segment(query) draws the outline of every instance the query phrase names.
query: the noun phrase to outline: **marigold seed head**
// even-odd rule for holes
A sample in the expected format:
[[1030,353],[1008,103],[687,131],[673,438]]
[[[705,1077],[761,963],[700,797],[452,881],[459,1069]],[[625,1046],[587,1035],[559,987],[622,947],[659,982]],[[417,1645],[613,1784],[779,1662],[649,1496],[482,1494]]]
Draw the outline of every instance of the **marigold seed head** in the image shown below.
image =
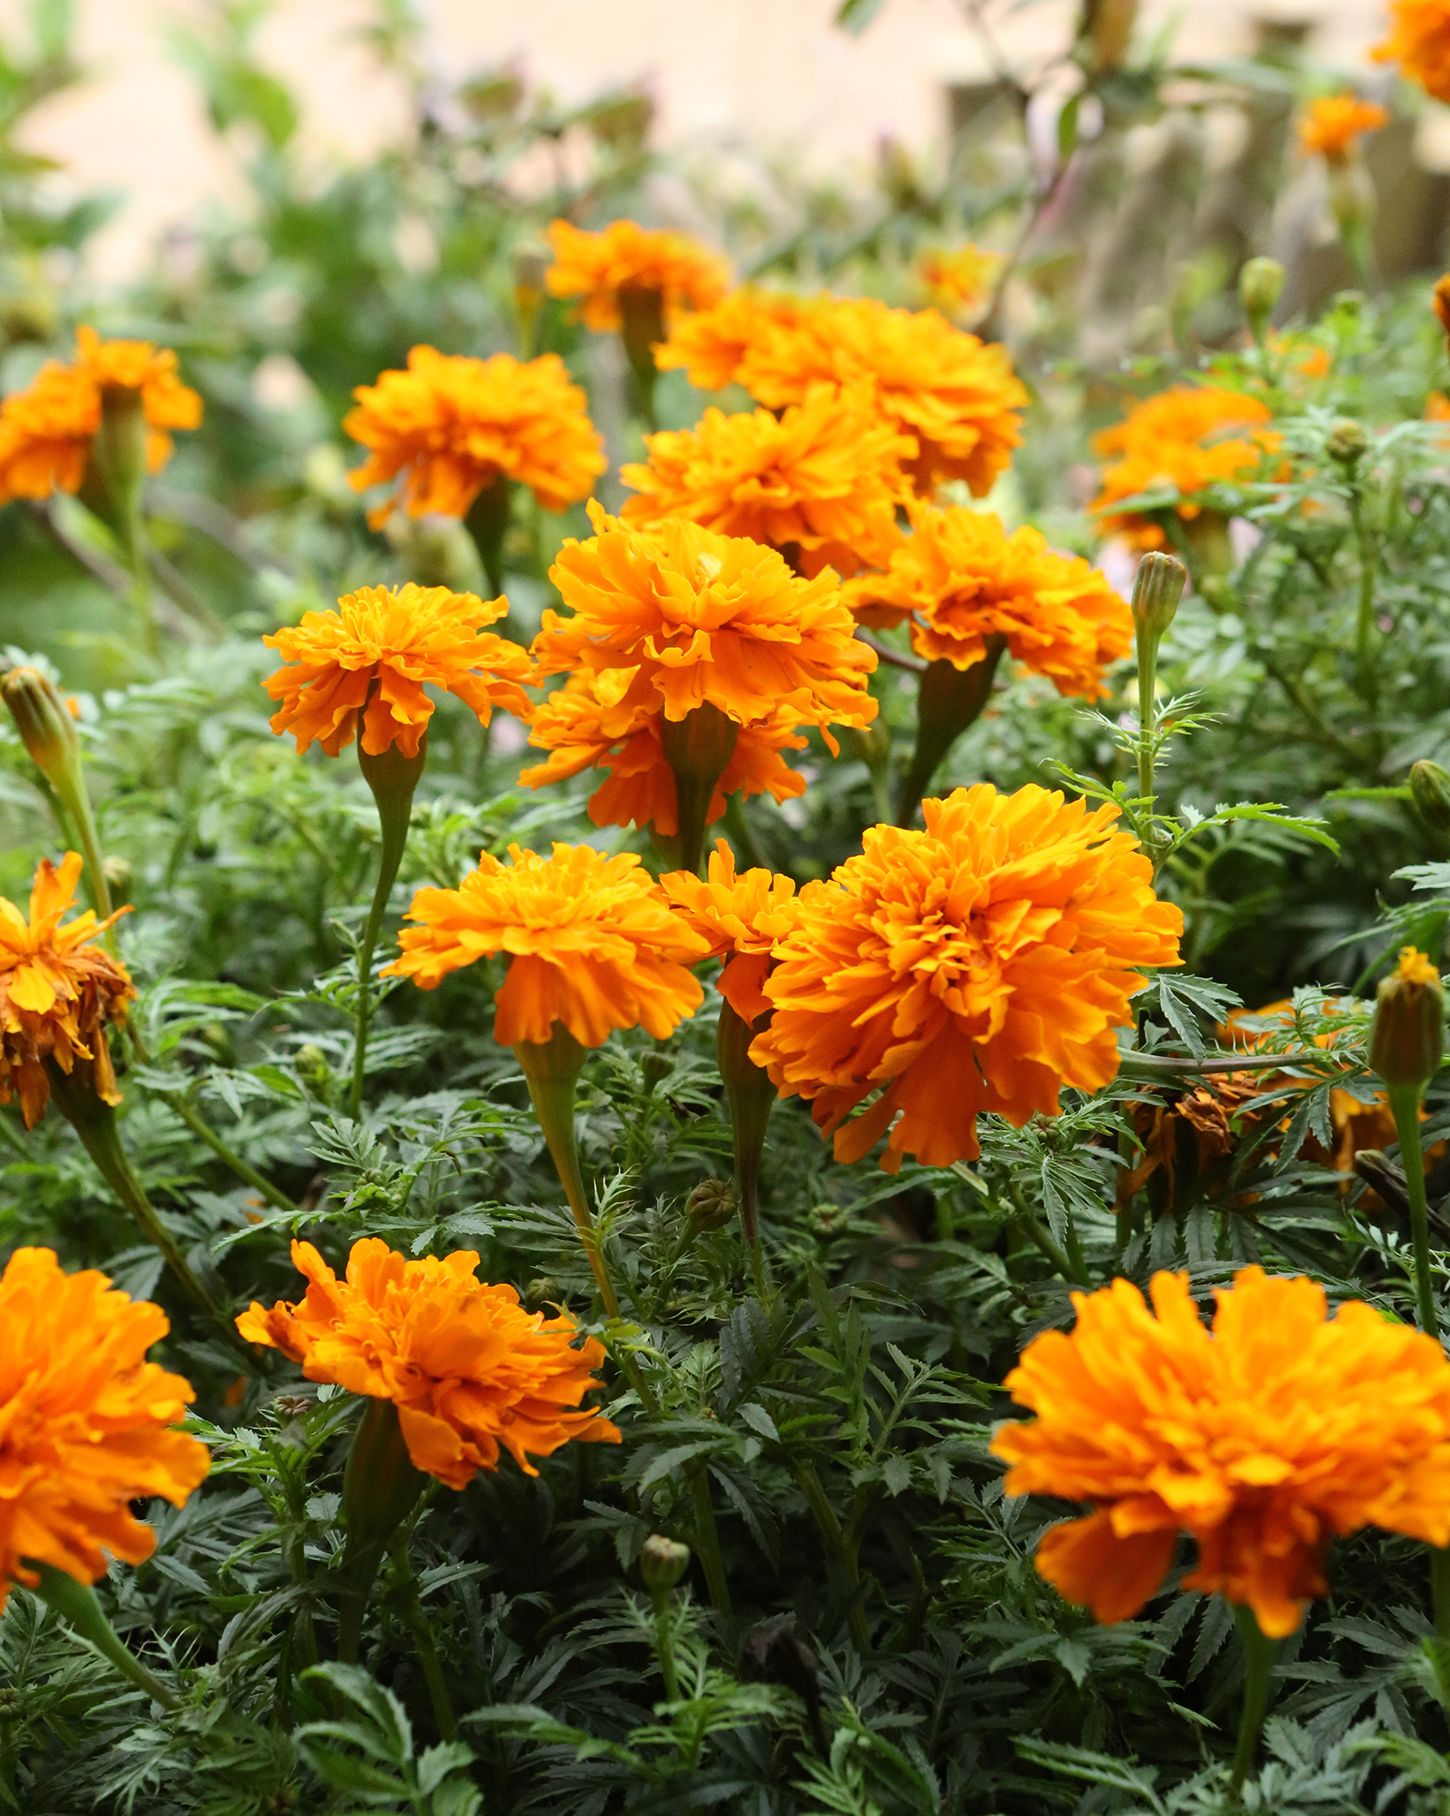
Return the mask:
[[1438,1071],[1443,1056],[1445,1005],[1439,973],[1425,954],[1410,946],[1401,950],[1395,970],[1379,984],[1369,1044],[1369,1064],[1390,1090],[1412,1088],[1421,1092]]

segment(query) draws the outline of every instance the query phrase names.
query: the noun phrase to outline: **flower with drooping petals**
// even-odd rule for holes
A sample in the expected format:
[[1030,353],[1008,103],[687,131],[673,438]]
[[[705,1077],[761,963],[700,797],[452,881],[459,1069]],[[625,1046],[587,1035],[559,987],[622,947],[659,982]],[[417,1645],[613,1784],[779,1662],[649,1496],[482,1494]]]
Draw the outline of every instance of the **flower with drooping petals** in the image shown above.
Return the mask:
[[12,902],[0,897],[0,1104],[19,1098],[24,1126],[33,1128],[45,1112],[51,1088],[47,1067],[51,1065],[110,1105],[121,1101],[104,1029],[121,1015],[136,993],[126,966],[95,942],[126,908],[101,922],[89,908],[66,922],[82,869],[81,855],[69,851],[58,868],[44,858],[36,871],[27,914]]
[[1385,108],[1349,92],[1317,97],[1307,107],[1299,123],[1299,139],[1301,150],[1307,155],[1319,155],[1331,162],[1342,162],[1358,139],[1385,126],[1391,117]]
[[1091,699],[1102,697],[1104,668],[1128,654],[1134,637],[1130,607],[1102,573],[1081,558],[1052,551],[1038,531],[1025,526],[1008,534],[997,516],[963,507],[945,509],[919,504],[911,506],[912,534],[900,537],[884,572],[863,575],[847,585],[846,594],[862,621],[890,626],[909,620],[912,648],[929,662],[946,661],[963,671],[984,660],[998,638],[1016,661],[1051,680],[1060,693]]
[[561,510],[587,497],[606,464],[601,439],[588,418],[586,396],[554,353],[522,362],[503,352],[486,359],[444,355],[422,344],[409,351],[406,368],[386,370],[375,383],[355,389],[356,406],[343,421],[345,431],[369,451],[366,461],[349,476],[355,490],[400,480],[398,491],[369,513],[369,523],[378,528],[400,503],[410,517],[439,514],[463,519],[483,490],[499,482],[516,482],[530,489],[546,509]]
[[951,315],[968,316],[981,313],[991,296],[992,289],[1004,262],[1003,256],[970,242],[953,249],[930,252],[920,261],[919,276],[931,304]]
[[619,477],[639,495],[623,503],[622,520],[647,525],[678,516],[723,534],[747,538],[782,551],[802,575],[813,576],[829,566],[844,575],[885,562],[898,539],[895,514],[910,492],[902,465],[917,451],[914,438],[900,433],[875,407],[870,390],[843,391],[822,384],[778,417],[765,409],[730,415],[711,407],[691,430],[655,433],[647,438],[648,461],[624,466]]
[[495,1003],[495,1038],[505,1046],[546,1044],[558,1023],[584,1047],[599,1047],[614,1030],[640,1026],[662,1039],[699,1006],[703,992],[687,967],[705,955],[705,942],[672,913],[667,898],[633,852],[608,857],[591,847],[555,843],[548,858],[512,844],[507,864],[487,852],[456,889],[426,888],[416,893],[400,936],[401,954],[382,974],[409,977],[423,989],[435,988],[446,975],[496,953],[508,957],[508,972]]
[[[881,825],[866,832],[863,851],[803,890],[764,989],[774,1014],[750,1051],[783,1095],[809,1098],[822,1132],[834,1134],[837,1159],[858,1160],[889,1130],[883,1166],[894,1172],[905,1154],[942,1166],[979,1156],[976,1117],[990,1111],[1021,1127],[1035,1113],[1057,1115],[1061,1088],[1102,1089],[1116,1074],[1120,1057],[1114,1030],[1131,1022],[1131,998],[1146,985],[1143,967],[1177,965],[1182,915],[1154,895],[1151,865],[1127,833],[1114,829],[1115,806],[1095,808],[1031,784],[1009,795],[985,783],[924,802],[924,831]],[[872,1096],[871,1108],[848,1123],[851,1112]]]
[[630,220],[617,220],[598,232],[584,231],[558,218],[547,229],[553,257],[545,282],[555,297],[580,299],[580,312],[587,328],[604,333],[621,328],[621,300],[633,294],[654,298],[665,322],[682,311],[709,309],[725,295],[729,285],[729,267],[724,258],[682,232],[648,229]]
[[43,499],[58,491],[78,493],[84,481],[101,419],[104,394],[109,390],[138,391],[146,424],[146,462],[148,471],[157,472],[171,456],[173,431],[196,429],[202,418],[202,402],[198,394],[180,381],[176,353],[139,340],[105,341],[88,325],[78,329],[76,358],[72,363],[46,362],[28,388],[8,396],[0,406],[0,504],[19,498]]
[[1036,1418],[998,1428],[992,1451],[1009,1464],[1005,1490],[1088,1502],[1093,1511],[1049,1530],[1038,1547],[1037,1568],[1062,1594],[1110,1622],[1133,1617],[1163,1585],[1181,1532],[1197,1544],[1196,1566],[1182,1584],[1250,1608],[1264,1635],[1284,1638],[1298,1629],[1308,1600],[1327,1591],[1323,1565],[1330,1542],[1374,1525],[1443,1547],[1450,1538],[1450,1366],[1438,1342],[1355,1301],[1328,1315],[1323,1287],[1305,1278],[1271,1278],[1255,1265],[1239,1271],[1231,1289],[1218,1289],[1211,1332],[1203,1326],[1185,1274],[1157,1273],[1150,1285],[1151,1308],[1127,1279],[1073,1299],[1078,1319],[1072,1332],[1049,1331],[1030,1342],[1005,1385]]
[[1390,31],[1385,41],[1374,48],[1372,54],[1377,61],[1395,63],[1404,76],[1437,100],[1450,101],[1450,0],[1390,0]]
[[254,1304],[235,1321],[243,1338],[284,1352],[315,1382],[336,1383],[353,1394],[393,1402],[413,1467],[460,1491],[481,1471],[495,1469],[506,1450],[525,1474],[538,1475],[532,1457],[548,1457],[572,1440],[618,1442],[621,1434],[583,1398],[594,1388],[606,1353],[597,1338],[577,1343],[578,1329],[570,1316],[525,1311],[513,1286],[478,1280],[479,1253],[460,1250],[442,1258],[408,1259],[374,1237],[355,1242],[341,1280],[309,1242],[292,1241],[292,1260],[309,1284],[300,1303]]
[[194,1395],[189,1382],[146,1359],[146,1351],[168,1333],[169,1321],[159,1306],[129,1297],[94,1269],[67,1274],[49,1248],[19,1248],[0,1273],[0,1610],[12,1583],[35,1586],[37,1565],[46,1565],[82,1583],[94,1583],[106,1573],[108,1556],[139,1565],[155,1551],[155,1532],[133,1515],[131,1503],[157,1495],[181,1507],[208,1472],[206,1445],[176,1429]]
[[706,879],[684,870],[661,875],[661,887],[688,924],[710,942],[709,957],[726,959],[719,978],[720,994],[742,1020],[752,1023],[771,1011],[763,988],[774,950],[793,924],[796,884],[792,878],[759,867],[737,873],[733,854],[723,838],[709,857]]
[[458,696],[486,726],[496,705],[526,719],[533,708],[523,689],[533,674],[526,651],[509,640],[481,628],[507,614],[508,601],[408,583],[398,588],[366,587],[341,597],[336,611],[306,613],[299,624],[264,637],[264,644],[280,653],[285,666],[263,682],[267,693],[282,704],[269,723],[276,734],[293,733],[300,753],[315,742],[334,757],[361,732],[363,752],[376,756],[395,745],[407,757],[416,757],[435,707],[425,688],[431,686]]

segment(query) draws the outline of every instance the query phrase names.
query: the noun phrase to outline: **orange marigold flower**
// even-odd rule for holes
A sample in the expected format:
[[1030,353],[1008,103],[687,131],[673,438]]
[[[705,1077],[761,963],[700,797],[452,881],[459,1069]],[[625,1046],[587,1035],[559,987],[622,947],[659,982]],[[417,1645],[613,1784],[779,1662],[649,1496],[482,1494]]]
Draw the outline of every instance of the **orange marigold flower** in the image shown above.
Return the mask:
[[718,981],[722,997],[747,1024],[769,1013],[771,1007],[763,988],[775,948],[793,924],[796,884],[792,878],[758,867],[737,874],[733,853],[722,838],[709,858],[706,879],[684,870],[662,875],[661,886],[684,920],[710,943],[709,957],[726,959]]
[[539,1474],[530,1457],[548,1457],[572,1439],[618,1442],[621,1434],[597,1409],[582,1405],[605,1358],[604,1346],[594,1337],[579,1343],[573,1318],[525,1311],[513,1286],[478,1280],[479,1253],[460,1250],[442,1258],[407,1259],[375,1237],[355,1242],[341,1281],[311,1244],[293,1240],[291,1258],[309,1284],[300,1303],[254,1304],[235,1321],[245,1339],[280,1350],[301,1366],[308,1380],[338,1384],[351,1393],[395,1403],[409,1457],[416,1468],[461,1491],[480,1470],[494,1470],[506,1450],[526,1474]]
[[1357,139],[1386,125],[1391,117],[1385,107],[1364,100],[1350,92],[1316,98],[1309,104],[1299,122],[1300,149],[1307,155],[1319,155],[1331,161],[1342,161]]
[[1432,308],[1438,322],[1448,337],[1450,337],[1450,272],[1437,279],[1432,291]]
[[571,381],[561,360],[552,353],[523,363],[502,352],[484,360],[443,354],[423,344],[409,351],[406,369],[385,371],[374,384],[355,389],[356,407],[344,418],[343,429],[370,453],[349,479],[356,490],[401,479],[400,492],[369,512],[369,522],[378,528],[401,502],[408,515],[465,517],[481,492],[498,481],[515,481],[531,489],[545,509],[561,510],[587,497],[606,464],[601,440],[588,417],[585,393]]
[[1008,534],[997,516],[963,507],[944,509],[920,504],[911,506],[912,535],[900,537],[884,573],[864,575],[848,584],[845,593],[863,621],[890,626],[909,619],[912,647],[927,661],[946,661],[963,671],[985,660],[999,639],[1017,662],[1051,680],[1060,693],[1094,699],[1104,694],[1104,667],[1130,653],[1134,636],[1130,607],[1103,574],[1082,558],[1053,551],[1038,531],[1024,526]]
[[301,752],[317,741],[328,755],[336,755],[355,739],[361,722],[363,752],[375,756],[396,745],[407,757],[415,757],[435,707],[425,688],[431,686],[458,696],[486,726],[496,705],[527,719],[533,706],[523,689],[533,674],[527,654],[519,645],[480,628],[504,616],[509,606],[505,597],[486,602],[475,595],[408,583],[398,588],[366,587],[340,598],[336,611],[306,613],[299,624],[263,638],[264,645],[277,651],[286,665],[263,682],[268,695],[282,704],[269,723],[276,734],[293,733]]
[[743,380],[740,375],[750,351],[799,325],[810,305],[802,298],[745,286],[729,292],[717,305],[673,322],[668,339],[655,349],[656,363],[661,370],[684,368],[692,385],[703,391],[718,391]]
[[1450,0],[1390,0],[1390,30],[1386,40],[1374,48],[1372,54],[1377,61],[1395,63],[1404,76],[1439,101],[1450,101]]
[[12,1583],[35,1586],[37,1565],[47,1565],[85,1584],[103,1577],[108,1556],[139,1565],[155,1551],[155,1532],[132,1514],[131,1502],[157,1495],[181,1507],[208,1472],[206,1445],[176,1429],[194,1395],[189,1382],[146,1359],[146,1351],[171,1328],[160,1306],[130,1298],[96,1270],[66,1274],[49,1248],[16,1249],[0,1277],[0,1610]]
[[971,243],[953,249],[928,252],[919,265],[919,276],[931,303],[947,312],[965,314],[978,313],[990,297],[993,285],[1004,262],[1003,256]]
[[726,294],[731,276],[725,259],[682,232],[646,229],[631,220],[617,220],[599,232],[584,231],[558,218],[547,229],[554,260],[546,275],[547,288],[556,297],[581,299],[580,312],[587,327],[603,333],[621,328],[621,297],[633,292],[657,299],[666,320],[680,311],[709,309]]
[[495,1037],[502,1045],[545,1044],[559,1023],[584,1047],[599,1047],[614,1030],[640,1026],[662,1039],[699,1006],[703,992],[687,967],[705,955],[705,943],[671,912],[667,898],[633,852],[608,857],[591,847],[555,843],[548,858],[513,844],[507,864],[487,852],[456,889],[424,888],[416,894],[400,937],[401,955],[382,974],[409,977],[422,988],[433,989],[450,973],[489,955],[506,954],[509,970],[495,1002]]
[[829,565],[842,575],[885,562],[897,540],[896,512],[909,490],[903,466],[916,452],[915,438],[902,434],[876,409],[870,389],[842,390],[822,384],[778,416],[765,409],[733,415],[709,408],[694,429],[649,435],[647,462],[623,466],[620,479],[640,495],[626,500],[620,516],[626,521],[646,525],[679,516],[726,535],[748,538],[781,551],[801,573],[813,577]]
[[78,492],[84,481],[107,389],[139,391],[147,428],[147,467],[154,473],[166,463],[173,449],[172,431],[196,429],[202,418],[202,402],[198,394],[180,381],[175,353],[138,340],[103,341],[91,327],[82,326],[77,332],[77,354],[74,363],[46,362],[27,389],[8,396],[0,406],[0,504],[19,498],[44,499],[56,491]]
[[[1130,999],[1147,984],[1140,967],[1177,964],[1182,914],[1153,895],[1151,866],[1128,834],[1112,829],[1118,813],[1030,785],[1010,795],[983,784],[924,802],[925,830],[878,826],[866,832],[862,853],[845,861],[826,881],[806,884],[764,987],[774,1015],[750,1051],[783,1095],[813,1098],[813,1114],[843,1162],[859,1159],[890,1129],[883,1165],[893,1172],[907,1153],[935,1166],[978,1157],[976,1119],[985,1110],[1021,1126],[1035,1113],[1058,1114],[1060,1088],[1102,1089],[1119,1069],[1115,1029],[1130,1022]],[[879,1091],[869,1110],[847,1124],[851,1110]]]
[[1196,495],[1214,485],[1252,477],[1278,444],[1278,437],[1266,429],[1272,415],[1263,401],[1224,387],[1185,385],[1167,390],[1134,404],[1123,421],[1094,436],[1093,450],[1107,462],[1100,491],[1090,508],[1103,519],[1104,528],[1124,534],[1143,549],[1165,546],[1164,532],[1152,518],[1139,511],[1121,509],[1123,502],[1167,487],[1179,495],[1171,508],[1186,522],[1195,519],[1204,508]]
[[1450,1367],[1438,1342],[1353,1301],[1328,1317],[1324,1290],[1306,1278],[1273,1278],[1252,1266],[1238,1272],[1232,1289],[1218,1289],[1211,1333],[1203,1326],[1183,1273],[1157,1273],[1150,1284],[1151,1310],[1136,1286],[1121,1278],[1099,1292],[1072,1294],[1078,1320],[1072,1332],[1049,1331],[1030,1342],[1005,1385],[1037,1418],[999,1428],[991,1448],[1010,1465],[1005,1484],[1008,1494],[1038,1493],[1091,1503],[1092,1513],[1049,1530],[1038,1548],[1037,1568],[1067,1599],[1089,1606],[1100,1621],[1130,1619],[1155,1594],[1171,1566],[1178,1532],[1195,1540],[1198,1564],[1183,1584],[1249,1607],[1264,1635],[1282,1638],[1296,1631],[1309,1598],[1325,1592],[1324,1562],[1329,1542],[1373,1525],[1442,1546],[1450,1539]]
[[[664,838],[679,833],[677,778],[664,750],[663,720],[652,703],[626,698],[633,671],[582,671],[572,677],[534,709],[528,742],[551,753],[545,762],[523,770],[518,780],[530,789],[566,779],[592,768],[606,770],[606,779],[589,799],[588,810],[593,824],[650,827]],[[789,715],[741,728],[707,809],[706,825],[723,818],[730,795],[749,798],[767,792],[777,803],[804,793],[805,778],[787,765],[779,752],[805,748],[807,740],[795,732],[793,719]]]
[[27,913],[0,896],[0,1104],[18,1096],[25,1125],[33,1128],[43,1115],[51,1092],[47,1067],[52,1065],[109,1104],[121,1101],[104,1029],[136,995],[126,966],[94,942],[127,908],[100,922],[89,908],[66,922],[82,869],[81,855],[69,851],[58,868],[44,858],[36,871]]
[[833,572],[804,580],[772,549],[674,518],[646,528],[621,523],[591,503],[592,539],[566,541],[549,574],[571,615],[546,610],[532,650],[541,676],[570,671],[630,671],[621,701],[678,723],[706,703],[740,726],[789,722],[820,726],[830,743],[829,725],[865,726],[875,717],[876,705],[865,685],[877,658],[859,639]]

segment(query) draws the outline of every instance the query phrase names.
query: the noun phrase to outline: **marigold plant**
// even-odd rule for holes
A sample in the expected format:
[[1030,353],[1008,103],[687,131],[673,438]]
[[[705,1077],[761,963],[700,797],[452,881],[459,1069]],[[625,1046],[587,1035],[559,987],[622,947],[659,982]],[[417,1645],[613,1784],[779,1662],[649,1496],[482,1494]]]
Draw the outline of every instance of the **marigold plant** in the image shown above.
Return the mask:
[[658,298],[666,322],[680,311],[710,308],[727,292],[730,278],[728,261],[683,232],[647,229],[630,220],[617,220],[598,232],[585,231],[559,218],[547,230],[554,261],[545,276],[549,292],[558,298],[577,299],[585,326],[600,333],[621,328],[621,298],[637,292]]

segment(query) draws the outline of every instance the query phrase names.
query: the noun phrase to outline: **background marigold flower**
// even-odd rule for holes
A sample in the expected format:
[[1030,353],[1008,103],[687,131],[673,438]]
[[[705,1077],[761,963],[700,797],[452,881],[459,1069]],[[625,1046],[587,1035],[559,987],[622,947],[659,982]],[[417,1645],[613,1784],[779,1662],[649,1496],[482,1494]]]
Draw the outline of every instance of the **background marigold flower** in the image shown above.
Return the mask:
[[606,464],[601,440],[588,417],[586,396],[553,353],[523,363],[502,352],[485,360],[444,354],[424,344],[409,351],[406,368],[386,370],[375,383],[355,389],[356,407],[344,418],[343,429],[370,452],[364,463],[349,476],[356,490],[401,479],[399,493],[369,512],[369,523],[378,528],[401,502],[408,515],[465,517],[481,492],[498,481],[516,481],[532,490],[545,509],[560,510],[587,497]]
[[847,597],[863,621],[891,626],[909,618],[912,647],[928,661],[946,661],[964,671],[987,658],[993,640],[1002,638],[1013,659],[1051,680],[1060,693],[1094,699],[1102,696],[1105,666],[1128,655],[1133,643],[1133,624],[1129,606],[1104,575],[1082,558],[1053,551],[1038,531],[1024,526],[1008,534],[997,516],[963,507],[944,509],[917,504],[911,508],[912,534],[900,537],[884,573],[863,575],[846,586]]
[[1374,1525],[1442,1546],[1450,1539],[1450,1365],[1437,1342],[1354,1301],[1328,1316],[1323,1288],[1305,1278],[1273,1278],[1250,1266],[1217,1294],[1211,1334],[1203,1325],[1183,1274],[1157,1273],[1150,1284],[1151,1311],[1135,1285],[1121,1278],[1094,1294],[1073,1293],[1077,1326],[1034,1338],[1005,1382],[1014,1400],[1038,1416],[997,1430],[992,1451],[1010,1465],[1004,1486],[1009,1494],[1039,1493],[1092,1504],[1092,1513],[1049,1530],[1038,1547],[1037,1568],[1067,1599],[1087,1605],[1104,1622],[1131,1618],[1163,1584],[1181,1531],[1198,1545],[1197,1566],[1182,1584],[1250,1607],[1263,1634],[1276,1639],[1296,1631],[1309,1598],[1326,1591],[1323,1562],[1330,1541]]
[[956,248],[927,252],[918,268],[920,280],[931,303],[945,312],[968,315],[980,311],[990,298],[992,289],[1004,262],[1003,256],[972,243],[967,243]]
[[58,868],[44,858],[37,867],[27,914],[11,901],[0,897],[0,1104],[18,1096],[25,1125],[32,1128],[42,1117],[51,1092],[47,1066],[53,1064],[110,1104],[121,1099],[105,1034],[106,1024],[118,1018],[136,994],[126,967],[95,941],[126,909],[101,922],[89,908],[66,922],[82,869],[81,855],[68,851]]
[[621,328],[620,298],[623,293],[642,292],[658,298],[666,320],[679,311],[710,308],[726,294],[731,276],[726,259],[683,232],[647,229],[630,220],[617,220],[598,232],[584,231],[559,218],[546,229],[554,259],[546,275],[547,290],[558,298],[580,298],[580,312],[587,327],[601,333]]
[[1342,160],[1357,139],[1386,125],[1391,117],[1384,107],[1362,99],[1351,92],[1317,97],[1309,103],[1299,122],[1299,143],[1304,154],[1322,156],[1332,161]]
[[759,349],[765,341],[798,325],[810,305],[803,299],[782,292],[770,292],[746,286],[730,291],[717,305],[673,322],[668,338],[654,350],[659,370],[684,369],[691,384],[702,391],[719,391],[741,381],[740,374],[750,349]]
[[176,353],[139,340],[103,341],[93,328],[82,326],[77,332],[77,354],[74,363],[46,362],[28,388],[8,396],[0,406],[0,504],[19,498],[44,499],[56,491],[78,493],[85,479],[107,389],[139,392],[146,426],[146,469],[157,472],[169,459],[173,446],[171,431],[196,429],[202,418],[202,398],[179,380]]
[[495,1003],[495,1037],[502,1045],[545,1044],[559,1023],[584,1047],[599,1047],[613,1030],[640,1026],[661,1039],[699,1006],[703,992],[687,967],[705,955],[705,942],[674,915],[662,891],[633,852],[609,857],[590,847],[555,843],[548,858],[513,844],[507,864],[487,852],[456,889],[424,888],[416,894],[400,937],[402,953],[382,974],[411,977],[421,988],[434,989],[448,973],[500,952],[509,958],[508,974]]
[[1435,99],[1450,102],[1450,0],[1390,0],[1390,29],[1387,39],[1372,50],[1376,61],[1395,63],[1405,78],[1417,84]]
[[593,1337],[576,1344],[577,1327],[571,1317],[524,1311],[513,1286],[480,1282],[478,1252],[461,1250],[442,1258],[407,1259],[374,1237],[354,1243],[341,1281],[311,1244],[293,1241],[291,1259],[309,1283],[301,1303],[254,1304],[235,1321],[244,1338],[285,1352],[311,1381],[336,1383],[354,1394],[393,1402],[413,1466],[459,1491],[481,1470],[494,1470],[506,1450],[527,1475],[539,1474],[530,1457],[549,1456],[572,1439],[619,1442],[618,1428],[581,1401],[593,1388],[606,1351]]
[[[890,1129],[883,1165],[893,1172],[908,1153],[933,1166],[978,1157],[976,1118],[986,1110],[1021,1126],[1035,1113],[1057,1115],[1062,1086],[1100,1090],[1119,1068],[1115,1029],[1129,1023],[1131,998],[1147,983],[1139,967],[1177,964],[1182,914],[1153,895],[1151,866],[1128,834],[1112,829],[1118,813],[1030,785],[1008,795],[985,783],[924,804],[925,831],[880,825],[866,832],[863,852],[840,865],[828,880],[806,885],[764,988],[774,1014],[750,1050],[783,1095],[813,1099],[813,1115],[844,1161],[859,1159]],[[879,1091],[869,1110],[848,1124],[849,1112]]]
[[842,390],[823,384],[778,416],[765,409],[735,415],[709,408],[694,429],[653,434],[647,438],[648,461],[623,466],[620,479],[639,495],[625,501],[620,515],[627,522],[647,524],[679,516],[726,535],[745,537],[780,550],[802,574],[813,576],[829,565],[842,575],[885,562],[897,540],[896,511],[909,494],[903,466],[917,452],[915,439],[901,433],[876,410],[870,389]]
[[188,1381],[145,1359],[147,1350],[171,1328],[163,1310],[147,1301],[134,1301],[94,1269],[67,1275],[48,1248],[18,1248],[0,1276],[0,1610],[12,1583],[36,1585],[35,1565],[47,1565],[85,1584],[105,1575],[108,1555],[136,1565],[152,1556],[156,1534],[133,1514],[130,1503],[156,1495],[181,1507],[207,1474],[209,1456],[204,1444],[176,1429],[194,1395]]
[[301,752],[317,741],[328,755],[337,755],[362,730],[362,750],[375,756],[396,745],[406,756],[415,757],[435,707],[425,688],[431,686],[458,696],[486,726],[496,705],[527,720],[533,705],[523,690],[533,672],[526,651],[509,640],[480,628],[506,615],[506,598],[485,602],[476,595],[408,583],[399,588],[364,587],[339,599],[337,611],[307,612],[299,623],[262,638],[265,646],[277,650],[285,665],[262,684],[281,705],[269,723],[276,734],[293,733]]
[[726,959],[718,981],[721,994],[743,1021],[750,1023],[769,1013],[770,1003],[762,990],[775,948],[793,924],[796,884],[792,878],[758,867],[737,874],[733,852],[722,838],[709,858],[705,879],[683,869],[660,876],[661,887],[687,924],[709,941],[709,957]]

